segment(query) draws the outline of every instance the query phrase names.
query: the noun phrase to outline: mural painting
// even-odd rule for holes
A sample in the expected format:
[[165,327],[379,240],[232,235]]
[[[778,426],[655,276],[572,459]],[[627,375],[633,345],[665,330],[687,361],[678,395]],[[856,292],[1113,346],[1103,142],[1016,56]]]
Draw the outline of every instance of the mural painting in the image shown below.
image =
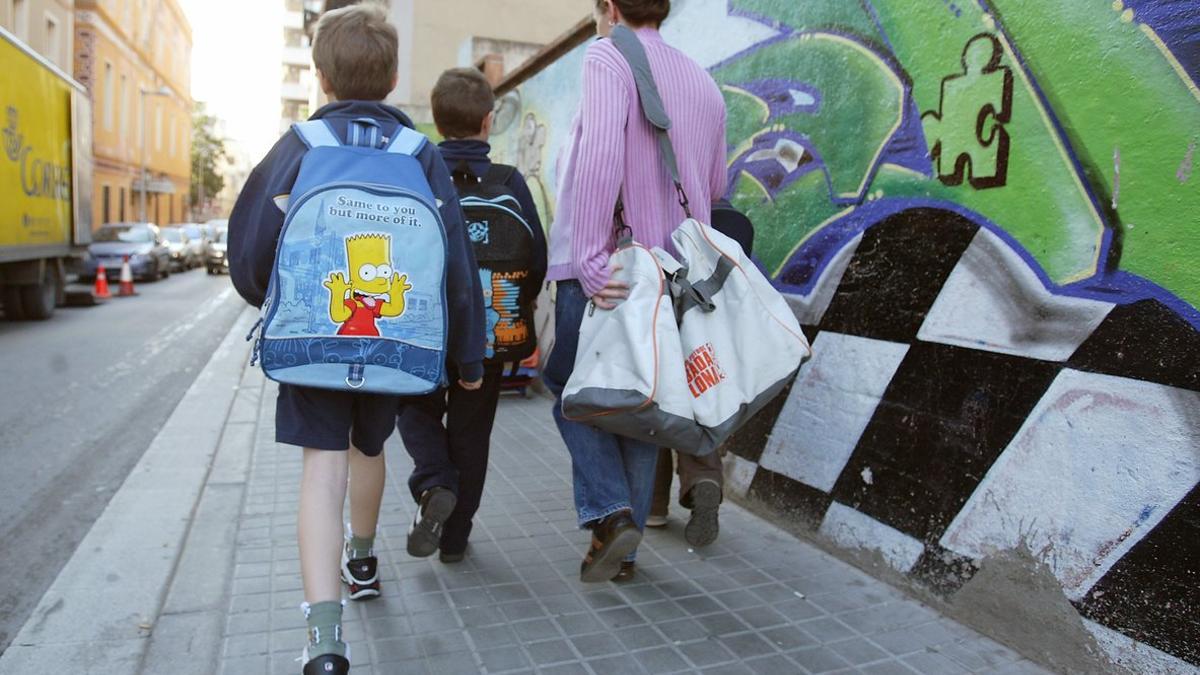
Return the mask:
[[[876,552],[893,569],[952,603],[995,557],[1019,550],[1051,574],[1084,627],[1114,662],[1139,672],[1193,672],[1200,664],[1200,412],[1200,182],[1193,168],[1200,131],[1200,1],[1188,0],[793,1],[789,0],[678,0],[663,35],[708,68],[727,98],[730,197],[756,224],[755,256],[789,298],[816,352],[789,390],[730,444],[727,470],[732,491],[838,548]],[[493,145],[521,165],[551,217],[557,161],[578,100],[581,46],[508,95],[512,119]]]

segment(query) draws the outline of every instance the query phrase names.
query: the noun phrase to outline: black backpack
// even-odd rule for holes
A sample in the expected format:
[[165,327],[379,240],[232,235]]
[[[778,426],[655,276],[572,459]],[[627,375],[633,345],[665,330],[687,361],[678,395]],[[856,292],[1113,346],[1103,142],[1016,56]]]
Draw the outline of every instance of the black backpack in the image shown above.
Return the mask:
[[739,243],[748,257],[753,253],[754,226],[748,217],[733,207],[729,201],[723,199],[712,203],[712,209],[711,224],[713,228]]
[[452,173],[459,195],[479,271],[484,296],[487,348],[485,354],[487,363],[502,363],[518,362],[532,355],[537,345],[533,306],[539,289],[530,287],[529,281],[534,259],[534,236],[532,227],[525,218],[519,202],[507,184],[516,168],[494,163],[484,177],[474,176],[464,161]]

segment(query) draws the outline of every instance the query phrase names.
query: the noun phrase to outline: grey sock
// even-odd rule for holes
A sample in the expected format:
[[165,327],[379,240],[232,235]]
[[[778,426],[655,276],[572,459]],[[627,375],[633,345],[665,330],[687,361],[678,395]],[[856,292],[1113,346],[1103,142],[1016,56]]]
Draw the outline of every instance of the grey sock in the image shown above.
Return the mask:
[[348,555],[350,559],[355,559],[364,558],[372,555],[375,536],[361,537],[352,533],[351,537],[348,544]]
[[309,604],[306,610],[306,618],[309,631],[309,638],[308,655],[310,659],[325,654],[335,654],[344,656],[346,652],[346,645],[341,639],[342,604],[336,600]]

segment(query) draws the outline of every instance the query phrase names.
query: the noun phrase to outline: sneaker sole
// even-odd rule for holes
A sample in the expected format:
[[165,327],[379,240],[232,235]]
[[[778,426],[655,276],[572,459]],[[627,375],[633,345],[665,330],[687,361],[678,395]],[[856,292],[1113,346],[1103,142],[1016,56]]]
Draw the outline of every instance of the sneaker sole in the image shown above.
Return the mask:
[[618,534],[605,550],[600,553],[588,569],[581,571],[581,581],[587,583],[595,583],[611,581],[619,573],[621,563],[628,554],[635,550],[640,543],[643,535],[635,529],[629,529]]
[[715,483],[707,482],[701,482],[692,489],[692,507],[691,516],[685,528],[685,539],[690,546],[699,547],[711,545],[717,538],[719,533],[719,522],[718,513],[721,496],[720,488]]
[[367,588],[361,588],[357,591],[351,590],[348,594],[349,599],[357,601],[367,599],[372,599],[380,596],[380,589],[377,587],[371,587]]
[[431,496],[419,522],[415,523],[409,533],[406,548],[409,555],[416,557],[428,557],[439,549],[442,526],[452,513],[456,505],[456,496],[450,491],[440,491]]

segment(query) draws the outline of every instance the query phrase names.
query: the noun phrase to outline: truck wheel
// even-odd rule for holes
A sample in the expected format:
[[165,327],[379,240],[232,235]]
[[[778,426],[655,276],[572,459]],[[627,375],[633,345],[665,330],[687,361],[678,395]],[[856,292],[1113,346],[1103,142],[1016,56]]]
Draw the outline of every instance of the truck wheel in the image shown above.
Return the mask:
[[59,293],[58,281],[54,279],[54,274],[50,272],[51,279],[44,280],[40,283],[33,283],[29,286],[20,286],[20,303],[25,311],[25,318],[30,318],[40,322],[54,314],[54,306],[58,305]]
[[20,321],[25,319],[25,313],[22,304],[20,286],[4,286],[0,292],[3,302],[5,316],[8,321]]

